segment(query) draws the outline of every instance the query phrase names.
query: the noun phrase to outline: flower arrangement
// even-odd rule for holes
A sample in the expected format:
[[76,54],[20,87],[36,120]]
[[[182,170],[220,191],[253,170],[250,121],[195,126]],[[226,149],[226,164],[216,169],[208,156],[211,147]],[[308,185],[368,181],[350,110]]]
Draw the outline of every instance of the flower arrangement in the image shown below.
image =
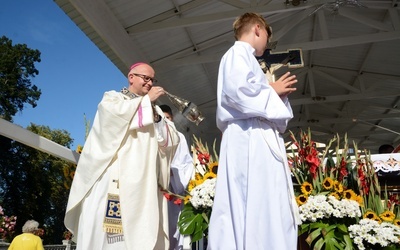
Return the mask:
[[15,226],[17,218],[16,216],[9,216],[5,215],[2,206],[0,206],[0,235],[1,239],[7,242],[10,242],[12,239],[15,233]]
[[192,146],[193,155],[195,162],[195,171],[194,176],[188,185],[187,194],[184,198],[184,205],[178,221],[179,232],[184,235],[190,235],[192,243],[199,240],[203,237],[207,237],[208,225],[214,198],[218,164],[218,155],[215,150],[215,141],[213,147],[213,153],[211,155],[207,145],[205,145],[198,139],[194,135],[194,146]]
[[356,182],[359,188],[359,193],[363,196],[364,202],[364,206],[361,207],[362,217],[358,223],[351,225],[348,228],[350,236],[356,249],[364,250],[365,249],[400,249],[400,217],[399,200],[398,195],[389,195],[386,189],[382,193],[379,184],[378,179],[371,161],[369,155],[365,153],[365,157],[361,157],[356,154],[356,160],[355,171],[357,171],[357,180]]
[[[299,236],[304,237],[310,248],[315,250],[326,249],[398,249],[399,245],[399,222],[398,199],[394,196],[387,198],[382,202],[380,187],[370,156],[366,151],[359,153],[355,144],[355,156],[348,156],[349,146],[346,135],[341,143],[339,136],[335,136],[321,152],[318,150],[317,143],[312,141],[310,129],[306,132],[301,132],[299,140],[291,133],[294,148],[288,158],[289,164],[296,182],[295,186],[296,200],[299,207],[300,216],[302,223],[299,228]],[[336,142],[336,147],[331,149],[334,142]]]

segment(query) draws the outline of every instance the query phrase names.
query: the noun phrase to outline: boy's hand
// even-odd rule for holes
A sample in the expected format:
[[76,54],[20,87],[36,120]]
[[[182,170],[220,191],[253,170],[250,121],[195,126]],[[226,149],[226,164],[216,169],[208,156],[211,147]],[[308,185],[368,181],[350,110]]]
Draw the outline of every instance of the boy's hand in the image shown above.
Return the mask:
[[297,90],[297,88],[293,88],[292,85],[296,83],[297,83],[296,75],[290,75],[290,72],[287,72],[278,79],[277,81],[270,83],[271,87],[275,90],[277,94],[281,97],[285,96]]

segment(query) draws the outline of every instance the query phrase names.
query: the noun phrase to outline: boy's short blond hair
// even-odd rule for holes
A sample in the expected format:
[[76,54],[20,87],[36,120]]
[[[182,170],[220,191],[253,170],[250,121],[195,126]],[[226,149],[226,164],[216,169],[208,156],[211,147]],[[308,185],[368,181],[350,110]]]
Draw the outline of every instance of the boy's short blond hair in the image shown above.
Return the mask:
[[268,35],[268,41],[272,36],[272,30],[270,26],[269,26],[264,18],[264,17],[259,14],[255,13],[246,13],[236,18],[236,19],[233,24],[234,33],[236,41],[237,40],[239,40],[242,35],[250,31],[251,27],[255,24],[258,24],[266,28]]

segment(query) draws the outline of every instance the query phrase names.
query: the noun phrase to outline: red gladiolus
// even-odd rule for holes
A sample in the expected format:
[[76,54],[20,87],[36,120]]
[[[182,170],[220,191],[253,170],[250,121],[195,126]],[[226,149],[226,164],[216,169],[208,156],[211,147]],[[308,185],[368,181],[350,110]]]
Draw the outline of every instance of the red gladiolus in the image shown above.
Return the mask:
[[316,179],[317,167],[316,165],[312,165],[311,167],[310,165],[310,172],[311,174],[313,179]]
[[317,156],[318,155],[318,151],[313,147],[312,148],[308,148],[310,149],[308,150],[312,156]]
[[200,154],[198,155],[198,159],[201,165],[202,164],[207,164],[209,162],[210,156],[208,153],[203,153],[205,154]]
[[170,201],[171,200],[173,199],[172,195],[171,195],[168,193],[164,193],[165,198]]
[[177,205],[180,205],[182,203],[182,199],[178,198],[176,199],[175,199],[173,203]]
[[292,159],[288,159],[288,164],[290,169],[291,167],[291,170],[294,166],[294,161]]
[[395,204],[398,205],[399,205],[398,195],[392,194],[389,196],[388,205],[389,209],[391,206]]
[[343,167],[340,169],[340,173],[338,179],[340,181],[342,181],[344,177],[346,177],[348,174],[348,172],[346,168],[344,167]]
[[346,169],[347,162],[344,159],[343,157],[341,160],[340,166],[340,170],[338,179],[339,181],[344,180],[342,179],[348,175],[347,167]]
[[361,189],[361,191],[365,193],[363,194],[368,194],[369,190],[369,187],[367,182],[365,176],[364,172],[362,168],[363,168],[363,166],[362,162],[360,166],[359,164],[358,171],[359,181],[361,184],[362,191]]
[[316,165],[314,166],[319,166],[320,162],[319,158],[312,155],[308,155],[306,158],[307,164],[308,162],[310,166]]

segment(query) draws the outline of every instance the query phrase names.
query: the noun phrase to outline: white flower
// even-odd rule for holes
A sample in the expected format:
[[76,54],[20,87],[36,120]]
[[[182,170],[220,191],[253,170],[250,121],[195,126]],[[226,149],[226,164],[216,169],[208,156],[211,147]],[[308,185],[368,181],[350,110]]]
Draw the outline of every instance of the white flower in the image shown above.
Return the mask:
[[400,228],[390,223],[383,222],[380,224],[374,220],[368,219],[363,219],[357,224],[349,226],[348,230],[349,230],[350,237],[354,239],[354,243],[356,244],[359,249],[365,249],[365,242],[373,245],[380,245],[382,248],[391,244],[398,244],[400,235]]
[[314,222],[320,219],[333,217],[338,218],[355,218],[361,216],[361,211],[359,205],[356,201],[346,199],[338,200],[333,196],[319,195],[314,196],[309,196],[306,203],[299,207],[300,217],[303,222],[307,221]]
[[215,191],[215,186],[216,178],[211,178],[213,179],[208,179],[206,180],[201,184],[193,188],[190,193],[191,196],[190,201],[194,208],[199,209],[199,208],[203,208],[212,207]]

